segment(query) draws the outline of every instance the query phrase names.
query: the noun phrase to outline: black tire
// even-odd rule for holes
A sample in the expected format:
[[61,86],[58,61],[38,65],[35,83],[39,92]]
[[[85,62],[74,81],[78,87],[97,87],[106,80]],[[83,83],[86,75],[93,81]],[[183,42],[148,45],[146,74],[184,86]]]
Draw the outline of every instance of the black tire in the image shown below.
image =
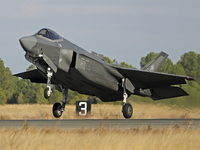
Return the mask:
[[126,118],[127,119],[132,117],[133,111],[132,105],[128,103],[127,103],[123,105],[123,114],[124,118]]
[[49,99],[51,95],[47,93],[49,92],[49,90],[48,86],[44,91],[44,97],[47,99]]
[[60,103],[54,103],[53,108],[53,113],[54,117],[59,118],[61,117],[62,113],[61,109],[62,107]]

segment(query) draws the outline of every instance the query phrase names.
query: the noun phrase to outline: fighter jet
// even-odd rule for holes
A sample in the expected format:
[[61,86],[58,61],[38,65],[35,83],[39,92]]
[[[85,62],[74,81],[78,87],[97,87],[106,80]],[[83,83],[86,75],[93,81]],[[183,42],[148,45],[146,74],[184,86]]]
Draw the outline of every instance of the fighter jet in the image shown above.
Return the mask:
[[94,52],[90,53],[62,37],[51,29],[43,28],[35,34],[30,36],[26,36],[19,39],[21,45],[25,52],[25,58],[30,62],[35,65],[37,69],[13,75],[25,79],[29,79],[33,82],[38,83],[46,83],[47,87],[44,91],[44,96],[48,99],[52,94],[51,86],[53,83],[58,91],[62,92],[63,98],[62,103],[55,103],[53,106],[53,115],[58,119],[64,111],[68,92],[68,89],[75,91],[79,93],[99,97],[104,102],[119,101],[123,101],[122,111],[124,118],[131,118],[133,111],[132,105],[127,102],[127,98],[133,94],[145,97],[149,97],[156,100],[189,95],[181,87],[176,85],[186,84],[186,80],[194,80],[192,77],[155,72],[167,57],[168,55],[162,52],[145,66],[141,70],[122,67],[110,64],[105,60],[103,56]]

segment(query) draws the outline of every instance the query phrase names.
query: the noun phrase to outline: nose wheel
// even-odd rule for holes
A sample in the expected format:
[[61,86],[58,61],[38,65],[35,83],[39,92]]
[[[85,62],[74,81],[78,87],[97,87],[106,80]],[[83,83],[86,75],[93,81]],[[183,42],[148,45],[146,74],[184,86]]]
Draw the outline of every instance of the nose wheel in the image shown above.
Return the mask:
[[126,118],[127,119],[132,117],[133,111],[132,105],[128,103],[125,103],[124,105],[123,103],[122,110],[124,118]]
[[49,99],[51,95],[51,91],[49,87],[47,87],[44,91],[44,97],[47,99]]

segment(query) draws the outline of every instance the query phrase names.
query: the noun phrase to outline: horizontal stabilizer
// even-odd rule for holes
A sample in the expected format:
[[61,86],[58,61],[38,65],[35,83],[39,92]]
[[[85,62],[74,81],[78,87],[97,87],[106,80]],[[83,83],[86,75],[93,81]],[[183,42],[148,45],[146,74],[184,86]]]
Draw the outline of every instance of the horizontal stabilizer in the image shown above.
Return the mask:
[[159,54],[148,63],[140,70],[151,71],[157,71],[168,56],[169,55],[163,52],[160,52]]
[[32,81],[30,82],[41,83],[47,83],[47,79],[42,76],[36,68],[35,70],[27,71],[28,72],[23,72],[18,74],[14,74],[13,76],[20,77],[24,79],[29,79]]
[[179,87],[170,86],[166,86],[168,87],[153,88],[152,90],[152,94],[151,98],[154,100],[159,100],[169,98],[183,96],[185,96],[190,95],[181,88]]

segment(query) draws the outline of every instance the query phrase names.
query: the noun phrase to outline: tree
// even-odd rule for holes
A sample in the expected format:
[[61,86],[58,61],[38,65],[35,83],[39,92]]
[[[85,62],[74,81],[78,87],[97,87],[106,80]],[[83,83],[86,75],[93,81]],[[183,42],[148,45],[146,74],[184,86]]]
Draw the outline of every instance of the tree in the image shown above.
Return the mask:
[[13,95],[14,89],[15,89],[14,78],[12,77],[12,73],[8,67],[7,69],[4,65],[3,59],[2,61],[0,58],[0,92],[2,100],[1,99],[2,103],[6,103],[8,99],[11,99]]
[[44,97],[44,88],[41,84],[40,87],[37,88],[39,88],[36,93],[36,95],[37,103],[42,104],[47,104],[50,102],[45,98]]
[[26,71],[30,71],[36,69],[36,68],[32,63],[26,70]]
[[[107,57],[104,57],[104,61],[105,60],[109,63],[115,66],[116,63],[118,65],[118,61],[115,59],[114,58],[112,62],[111,59]],[[137,69],[131,65],[128,64],[124,62],[122,62],[119,64],[120,66],[121,67],[130,68],[134,68]]]
[[24,104],[24,97],[22,92],[21,92],[18,97],[17,102],[19,104]]
[[177,62],[177,64],[173,66],[171,74],[172,72],[172,74],[181,75],[186,75],[185,71],[182,65],[181,64],[180,62],[181,61]]
[[163,63],[159,69],[158,68],[158,72],[168,73],[172,74],[174,69],[174,66],[172,61],[170,60],[172,59],[167,58]]
[[121,62],[120,65],[121,67],[128,68],[133,68],[133,66],[128,64],[124,62]]
[[142,68],[150,61],[154,58],[157,54],[153,52],[152,52],[148,54],[147,55],[146,57],[142,57],[140,63],[140,67]]
[[179,61],[181,65],[182,65],[184,69],[186,74],[196,79],[199,84],[200,82],[200,55],[195,53],[196,52],[189,51],[191,52],[185,53],[181,56],[181,60]]
[[104,57],[104,61],[105,60],[109,63],[111,64],[112,62],[110,58],[106,57]]
[[0,91],[0,104],[5,104],[7,100],[6,96],[3,92],[1,88]]
[[[56,90],[54,86],[52,89],[52,93],[50,98],[49,99],[49,103],[52,104],[56,102],[61,102],[63,98],[62,95],[62,93]],[[44,92],[43,91],[43,93],[44,93]],[[68,98],[67,97],[67,99],[68,99]]]

